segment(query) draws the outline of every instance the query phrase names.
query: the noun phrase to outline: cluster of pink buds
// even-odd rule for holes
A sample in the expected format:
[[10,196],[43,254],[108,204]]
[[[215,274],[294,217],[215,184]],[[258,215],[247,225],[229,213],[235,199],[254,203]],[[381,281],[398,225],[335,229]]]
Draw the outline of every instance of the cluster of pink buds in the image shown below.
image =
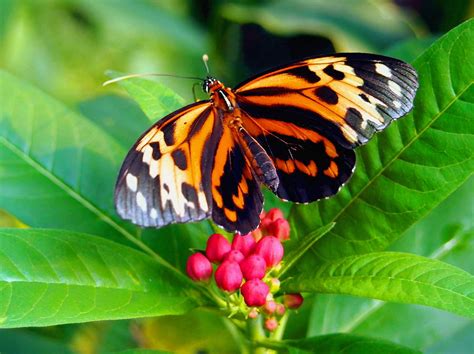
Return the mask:
[[[195,281],[209,282],[214,271],[214,281],[218,288],[230,294],[235,294],[234,301],[240,311],[250,318],[255,318],[262,314],[265,319],[265,328],[269,331],[274,331],[278,326],[278,320],[283,316],[287,309],[295,309],[301,306],[303,299],[300,294],[286,294],[278,302],[273,295],[279,290],[280,282],[277,277],[280,268],[284,253],[282,242],[289,239],[290,227],[281,210],[275,208],[261,215],[261,223],[258,229],[247,235],[235,234],[231,242],[221,234],[214,234],[208,239],[205,252],[192,254],[188,259],[186,270],[189,277]],[[212,265],[215,264],[215,272]]]

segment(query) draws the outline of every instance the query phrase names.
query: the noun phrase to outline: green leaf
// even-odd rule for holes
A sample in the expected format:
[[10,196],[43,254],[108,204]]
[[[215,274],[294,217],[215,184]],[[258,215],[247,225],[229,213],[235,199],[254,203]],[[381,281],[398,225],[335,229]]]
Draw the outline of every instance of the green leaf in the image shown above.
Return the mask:
[[157,262],[145,254],[98,237],[66,231],[33,229],[22,230],[16,229],[1,229],[0,234],[0,326],[4,328],[13,327],[40,326],[91,321],[155,316],[184,313],[205,302],[196,285],[183,275]]
[[438,308],[464,316],[474,318],[474,276],[460,269],[442,262],[415,255],[391,252],[379,252],[347,257],[323,264],[316,269],[301,274],[283,283],[281,288],[289,292],[305,292],[336,293],[353,295],[374,298],[386,301],[419,304]]
[[390,250],[394,251],[409,252],[424,256],[441,260],[461,268],[471,273],[474,273],[474,264],[472,261],[472,255],[474,251],[474,226],[473,211],[471,206],[474,199],[474,175],[464,185],[437,207],[425,218],[411,228],[398,240],[390,246]]
[[68,347],[67,343],[63,342],[63,341],[43,336],[30,330],[9,329],[9,330],[4,329],[0,331],[0,350],[2,354],[29,354],[33,353],[38,354],[73,354],[73,351]]
[[0,207],[30,226],[39,227],[63,228],[106,236],[122,242],[126,241],[124,236],[133,241],[132,228],[116,216],[113,204],[113,188],[121,159],[125,154],[125,150],[104,131],[86,119],[37,89],[4,72],[0,72],[0,138]]
[[463,328],[463,329],[456,332],[451,336],[441,341],[435,345],[430,346],[424,353],[430,354],[439,353],[437,354],[452,353],[469,353],[474,346],[474,340],[472,334],[474,331],[474,324],[472,321]]
[[323,0],[306,1],[302,0],[295,0],[291,1],[273,1],[258,5],[236,4],[225,4],[222,9],[222,15],[228,19],[238,23],[257,23],[268,31],[284,36],[303,34],[320,35],[330,38],[334,43],[337,51],[367,51],[380,50],[393,43],[414,35],[414,30],[421,32],[421,28],[411,21],[407,15],[399,8],[387,1],[353,0],[334,0],[330,2]]
[[[184,105],[184,100],[173,91],[162,84],[141,78],[130,78],[132,79],[123,80],[118,83],[125,88],[130,95],[139,105],[151,121],[154,122],[162,118],[168,114]],[[116,78],[122,76],[122,74],[112,71],[108,71],[107,74],[112,78]]]
[[[281,277],[308,251],[314,244],[316,242],[333,228],[335,224],[333,223],[316,230],[307,235],[300,240],[293,241],[289,240],[285,246],[285,249],[288,251],[285,257],[285,262],[282,267],[279,273],[279,277]],[[297,225],[292,225],[292,228],[295,229]],[[291,243],[296,244],[291,248]]]
[[107,354],[167,354],[172,352],[158,350],[146,349],[128,349],[130,350],[121,351],[107,352]]
[[11,20],[12,14],[14,11],[16,6],[13,0],[4,0],[0,1],[0,40],[4,40],[6,34]]
[[418,38],[411,38],[391,46],[382,53],[387,56],[397,58],[403,60],[407,62],[412,62],[431,46],[440,36],[428,36],[430,37]]
[[81,114],[92,122],[106,132],[112,137],[126,150],[130,149],[138,138],[145,130],[149,128],[151,124],[149,119],[134,101],[128,98],[122,97],[115,95],[104,95],[85,101],[79,103],[78,108]]
[[[365,336],[370,336],[377,332],[377,337],[392,341],[427,352],[434,348],[443,347],[442,353],[469,352],[474,345],[474,338],[465,331],[472,325],[472,320],[443,311],[422,306],[391,303],[342,295],[319,294],[315,296],[312,313],[310,317],[307,335],[312,336],[340,332],[345,332]],[[472,210],[465,207],[471,203],[474,195],[474,177],[471,177],[464,185],[438,206],[424,219],[409,230],[404,236],[391,246],[392,250],[416,252],[421,255],[442,260],[473,273],[472,255],[474,251],[474,234],[466,238],[463,231],[473,227]],[[463,342],[464,348],[460,347]]]
[[298,349],[315,353],[332,353],[356,354],[360,353],[369,354],[387,353],[400,354],[407,354],[420,353],[419,351],[409,348],[387,341],[375,338],[364,337],[348,334],[331,334],[328,335],[313,337],[300,340],[290,340],[284,341],[281,343],[289,348],[289,353],[301,353]]
[[[472,320],[444,311],[423,306],[391,303],[343,295],[317,294],[308,328],[307,335],[313,336],[341,332],[364,336],[371,336],[375,334],[378,338],[388,340],[427,352],[429,348],[440,345],[463,332],[472,324]],[[471,335],[470,339],[471,345],[464,348],[467,353],[474,343],[474,339]],[[458,350],[445,350],[446,353],[463,352]]]
[[474,69],[474,21],[470,20],[453,30],[439,40],[415,61],[414,65],[419,74],[421,85],[417,95],[413,112],[390,127],[385,132],[375,136],[372,142],[357,151],[358,162],[356,172],[351,181],[336,197],[305,206],[294,206],[290,216],[295,224],[300,225],[299,234],[303,235],[330,222],[336,222],[336,226],[313,246],[315,254],[305,257],[299,264],[300,268],[313,269],[319,263],[350,255],[382,250],[395,240],[412,225],[424,216],[464,182],[474,172],[474,138],[474,89],[473,85]]

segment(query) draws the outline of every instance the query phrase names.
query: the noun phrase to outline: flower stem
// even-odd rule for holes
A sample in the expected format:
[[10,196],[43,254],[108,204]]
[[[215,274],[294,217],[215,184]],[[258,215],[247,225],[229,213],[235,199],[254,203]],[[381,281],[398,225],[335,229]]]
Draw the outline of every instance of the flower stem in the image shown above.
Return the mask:
[[252,348],[250,349],[250,353],[261,354],[267,353],[266,352],[265,348],[260,347],[256,344],[265,340],[266,340],[266,336],[262,324],[263,320],[261,314],[257,318],[253,319],[249,318],[247,322],[248,334],[250,338]]

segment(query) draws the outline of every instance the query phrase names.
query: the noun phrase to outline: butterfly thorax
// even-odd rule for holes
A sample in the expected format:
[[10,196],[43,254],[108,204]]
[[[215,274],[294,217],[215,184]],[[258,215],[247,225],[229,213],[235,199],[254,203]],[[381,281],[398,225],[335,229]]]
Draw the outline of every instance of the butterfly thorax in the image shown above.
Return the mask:
[[235,96],[231,89],[227,88],[218,80],[212,77],[207,77],[203,83],[203,90],[210,95],[210,97],[215,107],[225,112],[233,112],[236,106],[237,106]]

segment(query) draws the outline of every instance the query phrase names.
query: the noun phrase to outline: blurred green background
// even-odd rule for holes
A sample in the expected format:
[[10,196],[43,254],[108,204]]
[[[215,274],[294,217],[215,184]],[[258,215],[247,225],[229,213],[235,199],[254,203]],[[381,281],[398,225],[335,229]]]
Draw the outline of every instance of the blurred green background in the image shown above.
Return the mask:
[[[102,125],[114,129],[114,112],[125,111],[130,113],[130,135],[120,137],[132,145],[139,133],[134,125],[137,120],[146,120],[136,104],[116,86],[102,87],[106,70],[111,69],[125,73],[155,72],[181,75],[206,76],[201,57],[203,53],[209,53],[211,74],[231,86],[260,71],[299,58],[338,51],[358,51],[380,53],[411,61],[441,35],[474,14],[474,2],[467,0],[339,0],[235,1],[213,0],[194,1],[190,0],[0,0],[0,67],[28,81]],[[205,312],[193,312],[190,316],[133,321],[85,324],[36,329],[0,330],[0,352],[5,353],[30,353],[33,347],[37,353],[91,353],[112,351],[139,346],[188,352],[202,347],[215,352],[238,351],[238,346],[222,321]],[[416,327],[396,341],[432,352],[443,352],[443,348],[455,348],[456,335],[444,340],[439,328],[432,324],[425,334],[415,335]],[[289,328],[289,336],[297,337],[317,330],[307,324],[311,314],[312,301],[308,301],[306,310],[302,309]],[[192,81],[160,77],[161,82],[178,92],[188,102],[192,101]],[[420,316],[426,316],[428,324],[449,322],[451,317],[434,310],[420,310]],[[408,309],[391,304],[385,316]],[[461,331],[472,330],[473,324],[462,326],[453,322],[452,326],[461,326],[460,342],[466,337]],[[388,330],[384,337],[390,337],[397,330]],[[183,332],[188,334],[187,341],[182,341]],[[189,337],[190,327],[196,332]],[[354,299],[356,306],[365,306]],[[317,300],[326,302],[326,296]]]

